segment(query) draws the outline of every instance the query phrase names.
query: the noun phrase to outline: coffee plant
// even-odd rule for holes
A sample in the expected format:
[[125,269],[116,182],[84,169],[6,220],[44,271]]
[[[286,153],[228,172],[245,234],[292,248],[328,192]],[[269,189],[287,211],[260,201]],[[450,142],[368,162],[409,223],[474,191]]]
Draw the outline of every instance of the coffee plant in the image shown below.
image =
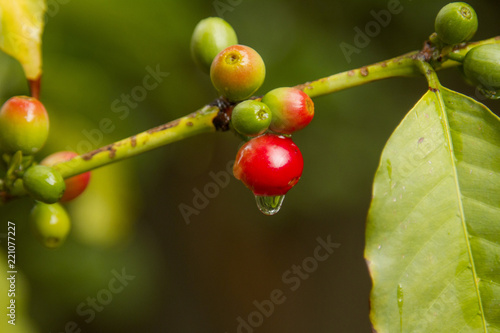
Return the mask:
[[[315,122],[314,116],[326,111],[314,106],[313,99],[384,79],[407,77],[424,78],[427,83],[426,91],[395,129],[383,149],[373,182],[373,190],[366,226],[365,258],[373,283],[370,299],[370,318],[374,332],[500,332],[500,119],[480,101],[500,99],[500,37],[472,41],[480,22],[474,8],[463,2],[453,2],[443,7],[436,15],[434,29],[420,49],[393,58],[299,84],[275,88],[256,96],[267,76],[265,62],[258,50],[244,44],[228,21],[218,17],[204,18],[193,29],[190,47],[193,62],[207,77],[219,97],[207,103],[196,111],[113,143],[82,153],[55,150],[46,156],[38,156],[49,135],[51,110],[43,105],[41,40],[46,2],[38,0],[0,1],[0,48],[22,65],[30,90],[30,96],[19,93],[5,101],[0,110],[0,147],[2,167],[0,177],[0,208],[20,199],[31,203],[32,209],[27,213],[34,235],[46,248],[64,250],[64,241],[71,232],[71,216],[64,206],[81,196],[92,181],[91,171],[197,135],[219,131],[232,133],[242,139],[230,171],[250,190],[259,210],[266,215],[275,215],[287,204],[285,198],[294,195],[293,187],[308,180],[301,177],[309,162],[294,141],[296,132],[307,134]],[[456,67],[465,81],[476,88],[476,96],[467,96],[442,85],[438,73]],[[238,329],[254,332],[252,323],[241,320]]]

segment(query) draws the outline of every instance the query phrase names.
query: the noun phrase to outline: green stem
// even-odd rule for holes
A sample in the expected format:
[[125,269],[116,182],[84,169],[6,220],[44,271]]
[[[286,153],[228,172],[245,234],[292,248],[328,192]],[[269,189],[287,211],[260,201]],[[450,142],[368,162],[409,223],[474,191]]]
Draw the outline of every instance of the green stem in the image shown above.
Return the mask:
[[[168,123],[82,155],[76,157],[71,160],[54,165],[66,178],[115,162],[128,158],[153,149],[191,136],[216,130],[213,120],[219,111],[219,107],[211,106],[206,106],[196,112]],[[378,63],[334,75],[296,86],[305,92],[311,97],[317,97],[379,80],[396,77],[412,77],[422,75],[421,66],[425,58],[431,59],[424,51],[416,51]],[[462,45],[452,52],[455,54],[464,56],[471,48],[483,44],[500,43],[500,36],[486,40]],[[456,61],[446,60],[438,65],[436,69],[443,69],[460,65]],[[447,59],[445,53],[442,58]]]
[[447,57],[452,60],[457,62],[462,63],[465,57],[465,55],[460,54],[452,52],[451,52],[447,54]]
[[328,77],[296,86],[308,94],[311,98],[329,94],[345,89],[388,78],[399,77],[408,77],[417,76],[421,73],[415,65],[415,59],[420,52],[416,51],[395,58],[356,69],[332,75]]
[[[421,51],[415,51],[391,59],[356,69],[336,74],[310,82],[295,86],[307,93],[311,98],[329,94],[368,83],[384,79],[398,77],[414,77],[422,74],[417,64],[423,60],[421,58],[427,55]],[[447,59],[443,63],[438,63],[439,67],[435,70],[445,69],[461,65],[457,61],[449,60],[444,56],[450,56],[452,50],[454,58],[464,57],[471,48],[485,44],[491,44],[495,43],[500,44],[500,36],[485,40],[461,45],[454,50],[450,49],[442,55],[442,59]]]
[[99,167],[125,159],[173,142],[203,133],[214,132],[215,128],[212,122],[219,110],[216,106],[206,106],[205,107],[193,113],[168,123],[100,148],[85,154],[80,155],[68,161],[54,165],[54,168],[58,169],[64,178],[70,177]]
[[430,89],[437,90],[439,90],[440,84],[436,73],[433,67],[428,63],[424,61],[420,61],[416,63],[420,71],[425,77],[428,83]]

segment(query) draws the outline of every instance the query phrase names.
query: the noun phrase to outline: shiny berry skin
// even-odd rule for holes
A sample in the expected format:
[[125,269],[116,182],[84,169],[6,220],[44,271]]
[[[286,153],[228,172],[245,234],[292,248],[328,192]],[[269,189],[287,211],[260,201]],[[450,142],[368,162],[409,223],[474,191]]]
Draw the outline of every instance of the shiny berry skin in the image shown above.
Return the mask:
[[52,248],[56,248],[62,245],[66,238],[71,228],[69,216],[64,208],[59,203],[51,204],[46,204],[38,201],[33,208],[30,217],[33,231],[45,247]]
[[472,48],[466,55],[463,62],[463,68],[465,76],[474,84],[491,91],[496,91],[500,89],[500,45],[496,44],[487,44]]
[[233,128],[238,132],[246,136],[254,137],[264,133],[268,128],[271,122],[272,117],[271,112],[268,106],[261,102],[253,100],[248,100],[242,102],[235,106],[232,112],[231,121]]
[[440,10],[436,17],[435,24],[435,29],[438,36],[443,42],[450,45],[465,42],[471,39],[477,30],[478,24],[477,16],[473,8],[465,2],[454,2],[446,5]]
[[58,202],[63,196],[65,189],[65,183],[63,178],[59,172],[52,167],[40,165],[33,165],[24,172],[23,179],[24,188],[34,199],[49,204]]
[[293,142],[291,138],[272,134],[266,134],[252,139],[242,146],[237,154],[235,163],[233,169],[234,176],[245,184],[255,195],[262,196],[277,196],[286,194],[299,180],[302,174],[303,168],[303,158],[299,149]]
[[230,101],[235,102],[244,100],[253,95],[260,87],[264,81],[265,77],[265,65],[260,55],[253,49],[247,46],[241,45],[233,45],[220,52],[213,61],[211,66],[210,73],[211,80],[214,86],[219,93]]
[[200,21],[195,28],[195,29],[191,38],[191,54],[196,64],[204,71],[208,73],[212,62],[219,52],[228,47],[238,43],[237,36],[231,25],[221,18],[217,17],[210,17]]
[[35,98],[23,96],[17,96],[11,98],[5,102],[0,110],[0,149],[8,153],[14,153],[19,150],[25,155],[30,155],[34,154],[40,150],[46,142],[49,132],[49,117],[42,103]]
[[262,102],[269,106],[272,113],[272,120],[270,125],[270,129],[275,132],[285,134],[290,134],[305,127],[310,123],[314,116],[314,103],[308,95],[299,89],[294,88],[282,87],[270,91],[262,98]]
[[[90,171],[72,177],[64,180],[66,187],[66,189],[60,201],[65,203],[74,199],[84,192],[87,187],[91,177],[91,173]],[[61,151],[50,155],[43,159],[39,164],[47,166],[52,166],[58,163],[70,160],[78,155],[77,153],[70,151]]]

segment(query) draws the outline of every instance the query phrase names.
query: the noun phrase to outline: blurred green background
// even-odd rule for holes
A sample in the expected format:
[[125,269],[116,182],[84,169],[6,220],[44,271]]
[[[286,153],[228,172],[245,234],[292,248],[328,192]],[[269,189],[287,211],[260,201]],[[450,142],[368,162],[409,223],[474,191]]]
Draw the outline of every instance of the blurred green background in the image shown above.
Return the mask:
[[[1,234],[7,233],[6,220],[16,222],[18,282],[18,326],[6,326],[4,315],[0,327],[1,332],[79,332],[111,332],[238,332],[238,317],[258,323],[254,329],[240,328],[239,332],[370,332],[369,307],[370,280],[363,256],[365,219],[371,197],[371,183],[383,146],[398,123],[426,90],[424,78],[383,81],[316,99],[316,116],[310,126],[293,137],[305,157],[305,169],[300,183],[287,195],[281,213],[270,218],[258,212],[251,192],[233,178],[187,222],[179,210],[181,203],[193,207],[194,192],[213,182],[212,173],[222,175],[235,155],[241,140],[229,132],[191,138],[94,172],[89,191],[69,206],[74,228],[64,247],[54,251],[43,248],[31,234],[27,220],[32,201],[23,199],[0,208]],[[50,140],[38,159],[58,150],[96,148],[166,122],[193,111],[217,97],[208,77],[194,66],[189,53],[190,36],[197,22],[204,17],[220,15],[236,28],[240,42],[258,50],[266,63],[268,77],[259,94],[279,86],[290,86],[399,55],[418,48],[433,30],[434,16],[447,1],[400,0],[403,10],[348,62],[339,47],[342,42],[354,44],[355,27],[361,28],[374,19],[371,12],[386,9],[390,1],[257,1],[87,0],[50,0],[43,48],[44,72],[41,98],[52,117]],[[320,237],[341,245],[306,277],[295,291],[282,275],[314,253]],[[148,68],[158,67],[169,75],[127,114],[112,109],[113,102],[142,84]],[[28,94],[20,65],[3,53],[0,57],[0,98],[2,103],[12,95]],[[480,18],[476,40],[500,35],[498,20],[500,3],[493,1],[470,1]],[[456,69],[439,75],[445,85],[474,96],[474,88],[465,85]],[[267,301],[275,288],[282,291],[287,300],[259,318],[256,302]],[[109,282],[124,270],[130,277],[121,292],[109,293]],[[0,277],[6,270],[6,240],[1,237]],[[111,134],[99,131],[99,122],[107,117],[115,125]],[[496,114],[500,113],[500,102],[485,101]],[[92,298],[98,300],[93,317],[90,313]]]

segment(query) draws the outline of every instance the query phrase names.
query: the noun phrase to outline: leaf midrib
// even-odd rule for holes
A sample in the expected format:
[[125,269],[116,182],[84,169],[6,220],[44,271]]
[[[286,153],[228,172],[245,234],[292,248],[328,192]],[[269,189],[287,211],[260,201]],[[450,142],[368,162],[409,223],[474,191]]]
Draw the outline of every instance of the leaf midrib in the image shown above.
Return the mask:
[[467,228],[462,200],[457,168],[455,160],[453,142],[451,136],[451,130],[446,109],[441,90],[446,88],[438,84],[437,90],[433,92],[437,97],[439,105],[439,111],[441,114],[441,118],[444,122],[444,130],[448,144],[451,164],[452,164],[453,176],[455,183],[458,204],[459,206],[461,220],[470,263],[477,297],[482,320],[483,324],[484,332],[487,333],[488,331],[482,303],[481,295],[479,289],[477,274],[471,247],[469,240],[469,234]]

